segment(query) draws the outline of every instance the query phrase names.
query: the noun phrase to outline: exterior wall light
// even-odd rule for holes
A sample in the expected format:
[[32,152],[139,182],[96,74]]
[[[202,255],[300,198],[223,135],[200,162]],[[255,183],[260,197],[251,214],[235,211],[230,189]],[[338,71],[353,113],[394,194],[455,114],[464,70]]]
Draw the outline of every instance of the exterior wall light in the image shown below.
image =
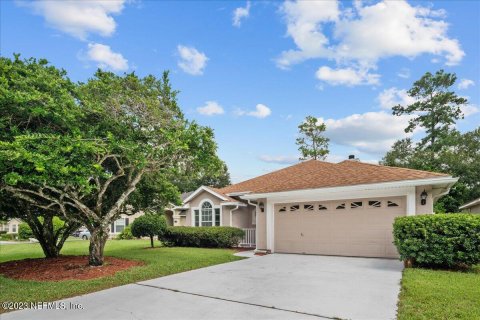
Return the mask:
[[428,196],[427,192],[425,190],[424,188],[424,190],[420,195],[421,201],[421,205],[426,205],[426,201]]
[[264,212],[264,204],[265,203],[261,202],[259,204],[260,211],[263,212]]

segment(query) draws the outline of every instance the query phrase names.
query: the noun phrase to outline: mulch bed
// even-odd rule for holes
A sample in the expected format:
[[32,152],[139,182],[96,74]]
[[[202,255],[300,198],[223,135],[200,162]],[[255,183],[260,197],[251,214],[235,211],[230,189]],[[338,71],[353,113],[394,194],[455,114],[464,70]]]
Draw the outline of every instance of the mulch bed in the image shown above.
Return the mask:
[[143,265],[143,262],[110,257],[105,257],[104,265],[100,266],[88,266],[88,256],[59,256],[61,257],[48,259],[44,258],[19,260],[0,263],[0,274],[10,278],[25,280],[48,281],[77,280],[85,280],[103,277],[112,275],[119,271],[125,270],[135,266]]

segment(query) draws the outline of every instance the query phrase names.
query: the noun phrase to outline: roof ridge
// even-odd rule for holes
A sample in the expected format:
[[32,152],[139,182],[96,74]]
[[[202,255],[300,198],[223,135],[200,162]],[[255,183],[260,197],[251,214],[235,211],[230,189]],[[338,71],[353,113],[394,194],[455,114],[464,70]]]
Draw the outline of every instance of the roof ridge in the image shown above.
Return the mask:
[[376,164],[359,161],[345,160],[344,160],[336,164],[347,163],[353,163],[373,166],[386,168],[393,169],[400,169],[408,171],[416,172],[429,173],[440,176],[452,176],[446,173],[441,173],[433,171],[423,170],[410,168],[402,167],[389,166],[380,164]]

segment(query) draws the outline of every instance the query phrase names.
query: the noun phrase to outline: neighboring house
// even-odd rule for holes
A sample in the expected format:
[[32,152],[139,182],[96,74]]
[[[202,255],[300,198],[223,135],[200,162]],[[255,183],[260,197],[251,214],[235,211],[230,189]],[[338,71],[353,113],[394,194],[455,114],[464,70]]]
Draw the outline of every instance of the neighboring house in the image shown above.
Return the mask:
[[114,237],[122,232],[125,228],[127,226],[132,223],[137,218],[145,214],[143,211],[139,211],[132,215],[130,215],[122,214],[119,219],[111,223],[109,230],[109,233],[110,237]]
[[471,213],[479,213],[480,215],[480,198],[478,198],[458,208],[464,212]]
[[13,218],[4,223],[0,223],[0,231],[6,231],[7,234],[17,234],[18,232],[19,224],[23,222],[19,219]]
[[458,179],[444,174],[401,168],[369,164],[353,159],[335,164],[316,160],[310,160],[236,184],[219,189],[202,186],[186,197],[181,206],[173,208],[173,225],[178,226],[232,226],[242,228],[248,232],[242,244],[256,247],[257,251],[287,253],[296,253],[375,257],[397,257],[398,253],[392,242],[392,225],[395,217],[422,214],[433,214],[433,203],[440,197],[448,192],[450,188]]

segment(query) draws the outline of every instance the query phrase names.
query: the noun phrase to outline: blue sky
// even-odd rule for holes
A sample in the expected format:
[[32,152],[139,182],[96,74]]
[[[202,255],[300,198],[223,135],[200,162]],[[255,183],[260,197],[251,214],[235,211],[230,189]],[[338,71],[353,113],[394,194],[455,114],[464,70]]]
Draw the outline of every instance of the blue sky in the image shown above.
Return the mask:
[[[298,124],[308,115],[316,116],[327,123],[327,135],[331,140],[329,161],[339,162],[352,153],[364,161],[378,161],[395,140],[405,137],[403,130],[409,118],[392,116],[390,109],[393,104],[410,102],[405,91],[427,71],[434,72],[442,68],[458,75],[457,94],[468,97],[470,105],[465,107],[466,118],[457,124],[458,130],[467,131],[480,126],[480,1],[391,2],[371,1],[360,2],[312,1],[303,2],[189,1],[111,1],[4,1],[0,2],[0,55],[10,57],[15,51],[25,57],[45,57],[56,66],[65,68],[74,81],[85,81],[98,66],[119,73],[135,71],[139,75],[153,74],[160,76],[163,70],[170,70],[173,86],[180,91],[179,102],[187,117],[214,128],[220,156],[228,164],[233,181],[240,181],[294,163],[298,155],[295,143]],[[421,136],[421,132],[416,132],[414,138]]]

